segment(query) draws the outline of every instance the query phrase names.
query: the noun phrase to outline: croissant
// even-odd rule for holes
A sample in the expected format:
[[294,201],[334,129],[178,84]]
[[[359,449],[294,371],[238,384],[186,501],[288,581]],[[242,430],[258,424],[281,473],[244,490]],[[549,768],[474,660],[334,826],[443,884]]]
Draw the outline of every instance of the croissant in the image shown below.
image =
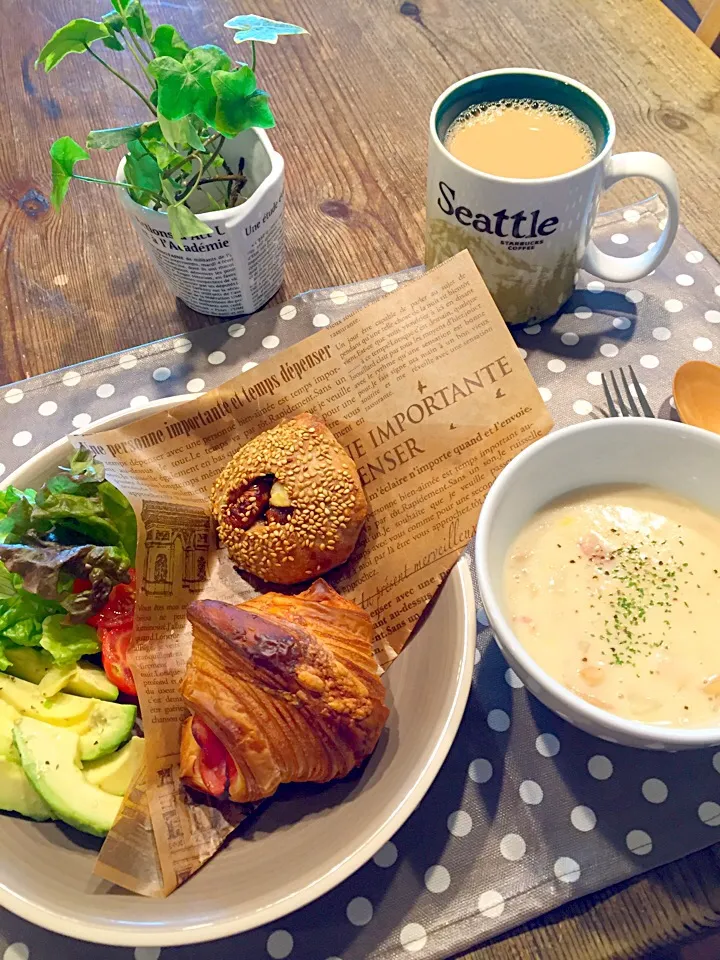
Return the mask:
[[194,601],[187,610],[193,629],[193,645],[182,686],[183,698],[194,715],[184,723],[181,747],[181,777],[187,785],[214,795],[227,789],[231,800],[248,803],[270,797],[283,782],[326,782],[346,775],[373,752],[389,713],[372,651],[372,620],[360,607],[339,595],[324,580],[318,580],[307,590],[293,597],[270,592],[236,606],[213,600]]

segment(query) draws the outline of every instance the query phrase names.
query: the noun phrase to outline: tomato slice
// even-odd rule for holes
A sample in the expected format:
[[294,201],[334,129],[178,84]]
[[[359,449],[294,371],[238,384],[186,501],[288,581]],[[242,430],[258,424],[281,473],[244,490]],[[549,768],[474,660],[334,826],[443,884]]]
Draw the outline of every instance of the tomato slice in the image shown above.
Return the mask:
[[135,605],[135,569],[129,569],[130,582],[117,584],[111,591],[106,603],[100,611],[88,619],[87,623],[93,626],[113,628],[133,621]]
[[205,786],[210,794],[217,797],[222,795],[227,787],[228,775],[228,762],[233,762],[223,744],[207,724],[199,717],[195,715],[192,722],[192,734],[201,750],[200,765],[200,773]]
[[101,644],[103,667],[107,677],[123,692],[133,696],[137,696],[137,690],[132,673],[127,661],[127,654],[133,631],[133,624],[132,619],[128,622],[122,623],[111,627],[97,626],[98,638]]

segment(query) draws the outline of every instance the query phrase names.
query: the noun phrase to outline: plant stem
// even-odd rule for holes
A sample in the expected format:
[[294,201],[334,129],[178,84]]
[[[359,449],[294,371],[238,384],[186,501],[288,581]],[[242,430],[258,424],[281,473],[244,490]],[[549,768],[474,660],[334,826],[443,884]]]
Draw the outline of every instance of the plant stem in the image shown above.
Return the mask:
[[230,175],[219,175],[215,177],[205,178],[200,181],[200,185],[223,181],[239,181],[246,182],[247,178],[244,174],[232,174]]
[[254,73],[256,64],[256,42],[253,40],[251,40],[251,47],[252,55],[251,68]]
[[[122,4],[118,5],[118,13],[128,34],[128,40],[127,44],[128,48],[147,77],[147,73],[144,65],[135,52],[137,50],[147,64],[150,60],[140,46],[136,39]],[[143,39],[145,39],[144,20],[142,13],[139,16]]]
[[[163,178],[169,177],[173,172],[181,167],[187,161],[192,158],[193,154],[192,153],[182,157],[173,164],[164,170],[163,175],[162,173]],[[209,138],[205,144],[206,148],[222,135],[217,133],[213,135],[213,137]]]
[[163,179],[169,178],[172,174],[186,163],[191,157],[191,155],[187,155],[182,157],[170,166],[165,169],[162,174]]
[[140,45],[134,35],[131,29],[127,27],[129,39],[127,43],[128,48],[143,71],[143,73],[147,76],[145,67],[143,60],[147,63],[149,63],[150,59]]
[[[225,137],[220,135],[217,145],[215,149],[210,157],[204,165],[201,171],[201,175],[211,166],[217,157],[225,141]],[[208,141],[209,144],[212,141]]]
[[133,83],[112,67],[104,60],[100,56],[94,52],[90,46],[86,44],[86,49],[90,54],[116,77],[133,91],[145,104],[155,117],[158,114],[150,101],[146,97],[139,88],[136,87]]
[[127,182],[114,181],[105,179],[86,176],[73,173],[71,178],[87,182],[116,186],[125,189],[137,189],[147,193],[155,199],[164,202],[164,200],[154,193],[134,186],[134,185]]
[[185,189],[179,198],[176,199],[176,204],[186,203],[198,185],[203,170],[201,158],[197,154],[193,153],[189,159],[193,160],[197,159],[200,164],[200,168],[194,179]]

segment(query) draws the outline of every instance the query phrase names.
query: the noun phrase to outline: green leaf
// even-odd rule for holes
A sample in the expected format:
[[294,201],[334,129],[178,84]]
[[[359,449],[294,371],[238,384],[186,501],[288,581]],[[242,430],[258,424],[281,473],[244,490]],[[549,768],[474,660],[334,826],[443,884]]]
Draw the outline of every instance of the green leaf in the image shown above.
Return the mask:
[[164,141],[156,140],[153,141],[143,140],[143,143],[149,151],[155,158],[162,171],[178,162],[182,159],[182,155],[171,149]]
[[[216,96],[212,81],[214,72],[227,70],[233,64],[228,55],[219,47],[212,45],[204,45],[191,49],[181,62],[171,56],[159,56],[149,64],[148,70],[158,83],[158,113],[170,121],[177,121],[194,113],[207,123],[213,124]],[[189,141],[196,149],[199,138],[196,131],[189,131]]]
[[248,114],[249,126],[268,129],[275,126],[275,120],[269,105],[269,96],[265,91],[258,90],[252,97],[248,98],[247,106]]
[[191,48],[183,64],[188,71],[199,78],[210,75],[215,70],[228,70],[232,64],[232,60],[226,52],[216,45],[208,44]]
[[213,72],[230,70],[233,61],[222,49],[214,45],[202,45],[194,48],[190,51],[183,64],[195,79],[200,87],[193,110],[194,113],[208,124],[213,125],[215,116],[216,104],[216,95],[212,82]]
[[135,561],[137,542],[137,521],[134,509],[122,492],[108,480],[100,484],[98,491],[106,515],[116,528],[120,538],[120,543],[130,559],[132,565]]
[[88,497],[65,493],[49,494],[45,496],[41,505],[36,505],[32,512],[32,525],[34,530],[42,536],[47,535],[52,531],[54,538],[61,543],[117,545],[120,539],[118,531],[105,515],[104,507],[100,500],[94,497]]
[[75,163],[81,160],[89,159],[89,155],[72,137],[66,136],[55,141],[50,148],[50,153],[52,164],[52,184],[51,201],[55,209],[59,210],[68,188],[73,172]]
[[[206,149],[205,144],[199,135],[194,125],[191,120],[188,121],[187,136],[187,141],[190,147],[197,151],[203,152],[207,152]],[[214,101],[214,95],[213,97],[213,103]]]
[[201,90],[200,86],[195,76],[188,72],[184,64],[168,56],[164,56],[154,59],[148,66],[148,71],[156,80],[158,84],[158,112],[160,116],[172,121],[180,120],[192,113]]
[[254,73],[247,65],[233,71],[217,71],[213,74],[212,82],[217,95],[217,100],[214,127],[223,135],[231,137],[242,131],[254,126],[263,127],[274,127],[274,120],[268,104],[268,95],[262,91],[257,91]]
[[152,23],[140,0],[111,0],[113,8],[115,9],[122,20],[123,16],[132,32],[141,38],[149,40],[153,33]]
[[151,41],[151,46],[157,57],[168,56],[178,61],[182,62],[189,51],[189,47],[175,28],[172,25],[164,24],[157,27]]
[[110,11],[101,18],[103,24],[107,26],[109,30],[118,33],[122,31],[125,26],[123,21],[119,14],[115,11]]
[[31,505],[35,503],[36,497],[36,492],[31,489],[21,490],[11,485],[4,489],[6,490],[0,491],[0,516],[6,515],[13,505],[23,500],[28,501]]
[[91,42],[110,36],[110,31],[104,23],[78,17],[56,31],[40,52],[35,64],[36,68],[40,64],[44,65],[46,72],[50,71],[70,53],[75,52],[81,53],[86,51]]
[[187,142],[188,136],[189,121],[185,118],[178,121],[172,121],[160,114],[158,120],[160,128],[165,139],[172,149],[182,149]]
[[105,479],[105,467],[103,463],[97,460],[92,452],[86,447],[81,444],[72,454],[68,467],[59,467],[61,473],[77,483],[102,483]]
[[30,618],[17,621],[13,624],[5,629],[3,633],[3,639],[11,642],[19,646],[35,646],[38,641],[38,624],[36,620]]
[[249,66],[245,65],[231,71],[223,69],[216,71],[212,78],[213,86],[218,97],[229,98],[246,98],[252,95],[257,90],[255,74]]
[[75,479],[70,475],[62,473],[49,478],[38,493],[36,502],[38,506],[43,506],[48,496],[52,494],[70,494],[74,496],[89,497],[98,497],[98,486],[101,480],[89,479],[85,481]]
[[0,563],[0,600],[8,599],[17,595],[14,575],[10,573],[4,565],[5,564]]
[[159,122],[157,120],[144,123],[143,126],[142,137],[145,142],[148,138],[151,140],[161,140],[163,135]]
[[12,543],[21,542],[30,528],[33,507],[28,499],[23,498],[11,506],[7,514],[0,522],[0,543]]
[[109,36],[102,38],[102,44],[109,49],[117,51],[122,51],[126,48],[117,35],[112,34]]
[[183,238],[212,234],[213,230],[182,204],[176,204],[168,207],[167,211],[169,224],[172,236],[181,247]]
[[140,141],[135,140],[128,143],[128,154],[125,161],[124,175],[127,182],[138,189],[152,193],[158,193],[161,188],[161,172],[157,161],[144,147]]
[[0,543],[21,541],[30,527],[32,510],[36,497],[36,492],[30,489],[23,491],[10,485],[6,490],[0,493]]
[[308,33],[305,29],[296,25],[254,15],[241,15],[233,18],[225,23],[225,27],[236,29],[234,39],[236,43],[248,41],[260,41],[275,44],[280,35],[296,35]]
[[100,648],[96,629],[86,624],[67,625],[65,615],[57,614],[45,618],[42,625],[42,635],[39,645],[49,652],[55,662],[60,664],[73,663],[82,656],[99,652]]
[[175,202],[175,195],[179,188],[171,178],[167,178],[162,180],[162,190],[167,202],[168,206],[172,206]]
[[[0,598],[0,646],[6,643],[12,643],[21,646],[35,646],[40,642],[41,625],[44,618],[49,615],[64,611],[56,601],[46,600],[26,591],[22,587],[22,576],[9,572],[4,564],[0,563],[0,581],[2,585],[2,592]],[[0,665],[0,670],[6,669]]]
[[102,149],[109,150],[129,142],[140,138],[143,131],[143,124],[136,124],[128,126],[91,131],[88,135],[86,142],[87,149]]

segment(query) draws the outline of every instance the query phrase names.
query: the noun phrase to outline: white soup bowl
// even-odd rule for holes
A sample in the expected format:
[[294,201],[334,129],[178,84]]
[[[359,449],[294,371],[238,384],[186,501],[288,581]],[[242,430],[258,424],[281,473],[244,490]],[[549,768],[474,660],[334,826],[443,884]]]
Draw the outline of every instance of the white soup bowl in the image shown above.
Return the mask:
[[633,418],[593,420],[557,431],[531,445],[506,466],[494,483],[482,507],[475,543],[478,584],[488,619],[505,658],[530,691],[560,717],[591,734],[611,742],[641,748],[672,751],[720,745],[720,728],[671,728],[622,718],[591,704],[554,679],[534,661],[515,634],[506,612],[504,598],[504,571],[507,554],[517,534],[538,510],[557,498],[589,485],[622,483],[647,484],[691,500],[707,510],[720,515],[720,436],[668,420]]

